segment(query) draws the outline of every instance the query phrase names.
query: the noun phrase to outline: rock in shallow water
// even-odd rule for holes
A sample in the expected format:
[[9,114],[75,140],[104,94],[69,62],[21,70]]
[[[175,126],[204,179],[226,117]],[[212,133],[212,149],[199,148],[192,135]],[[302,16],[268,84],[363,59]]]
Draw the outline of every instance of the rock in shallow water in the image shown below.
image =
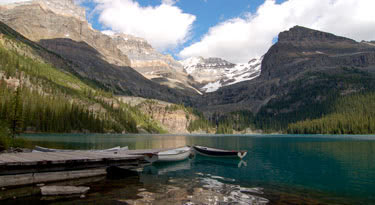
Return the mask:
[[89,187],[79,186],[80,187],[72,186],[45,186],[41,187],[41,192],[43,196],[60,195],[68,195],[79,194],[83,194],[87,193],[90,189]]

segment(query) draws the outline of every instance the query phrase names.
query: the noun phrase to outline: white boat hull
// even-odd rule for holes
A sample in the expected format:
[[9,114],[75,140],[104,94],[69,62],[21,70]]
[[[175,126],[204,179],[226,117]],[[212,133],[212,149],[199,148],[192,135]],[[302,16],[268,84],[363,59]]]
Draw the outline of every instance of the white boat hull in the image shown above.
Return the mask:
[[191,152],[191,149],[188,147],[182,147],[184,148],[179,148],[158,153],[158,162],[169,162],[182,161],[186,159],[190,156]]
[[187,159],[190,155],[190,151],[185,152],[180,154],[172,155],[159,155],[158,157],[158,161],[161,162],[166,162],[181,161]]

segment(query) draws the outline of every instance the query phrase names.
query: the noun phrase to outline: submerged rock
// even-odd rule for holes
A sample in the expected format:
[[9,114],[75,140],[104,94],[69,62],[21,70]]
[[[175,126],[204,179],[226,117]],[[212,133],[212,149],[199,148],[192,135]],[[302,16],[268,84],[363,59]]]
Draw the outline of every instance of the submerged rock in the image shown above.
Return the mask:
[[88,192],[90,189],[89,187],[79,186],[80,187],[72,186],[45,186],[41,187],[41,192],[43,196],[60,195],[67,195],[82,194],[82,195]]

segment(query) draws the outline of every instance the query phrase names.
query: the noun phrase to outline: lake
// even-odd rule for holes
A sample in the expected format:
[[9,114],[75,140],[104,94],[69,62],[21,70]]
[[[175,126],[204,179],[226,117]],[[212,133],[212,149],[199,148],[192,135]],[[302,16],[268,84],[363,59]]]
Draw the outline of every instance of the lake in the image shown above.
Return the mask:
[[[131,149],[160,148],[178,147],[188,145],[199,145],[234,150],[247,150],[248,154],[243,161],[237,160],[213,158],[199,156],[179,163],[163,164],[155,164],[144,169],[139,176],[122,179],[113,179],[101,177],[83,183],[92,188],[85,198],[47,199],[47,203],[77,204],[90,204],[94,203],[105,204],[199,204],[347,204],[375,204],[375,136],[284,135],[189,135],[185,136],[165,135],[73,135],[26,135],[27,139],[31,140],[33,144],[53,148],[78,149],[103,149],[118,146],[127,146]],[[19,202],[40,203],[40,196],[31,196],[15,200]]]

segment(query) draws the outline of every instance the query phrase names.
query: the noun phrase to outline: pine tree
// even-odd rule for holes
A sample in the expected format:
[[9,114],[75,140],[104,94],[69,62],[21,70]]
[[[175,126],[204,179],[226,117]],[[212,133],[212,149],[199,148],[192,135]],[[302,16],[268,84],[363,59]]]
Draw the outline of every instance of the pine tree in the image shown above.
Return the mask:
[[22,127],[23,119],[22,115],[23,111],[23,104],[21,94],[21,86],[18,86],[14,94],[10,108],[9,122],[11,131],[11,134],[13,138],[22,132]]

